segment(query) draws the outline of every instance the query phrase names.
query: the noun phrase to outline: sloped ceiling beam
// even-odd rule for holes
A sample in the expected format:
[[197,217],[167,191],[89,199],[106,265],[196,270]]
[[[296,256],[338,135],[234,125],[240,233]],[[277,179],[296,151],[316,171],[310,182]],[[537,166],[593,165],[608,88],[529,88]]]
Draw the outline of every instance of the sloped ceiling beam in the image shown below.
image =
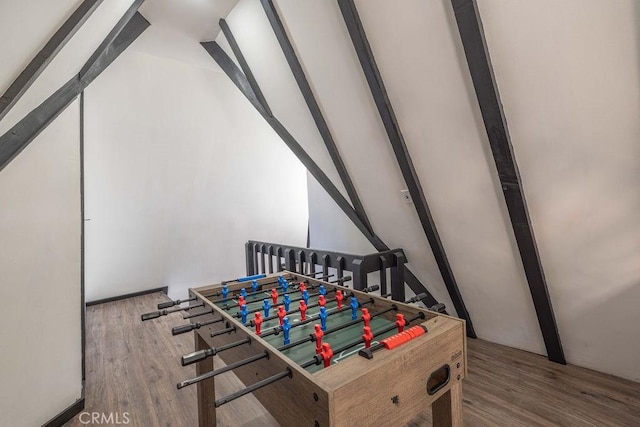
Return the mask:
[[26,67],[0,98],[0,122],[60,51],[92,14],[102,2],[104,0],[85,0],[78,7],[56,32]]
[[30,143],[103,71],[151,24],[136,10],[142,2],[136,2],[134,11],[125,15],[130,17],[126,22],[119,21],[114,29],[118,28],[117,32],[108,36],[110,43],[102,43],[82,69],[90,70],[83,75],[79,74],[75,76],[4,134],[0,138],[0,171],[10,163]]
[[[213,41],[200,43],[205,49],[265,120],[280,137],[346,215],[374,247],[379,251],[385,251],[390,249],[380,238],[367,228],[353,208],[331,181],[282,124],[263,107],[245,76],[221,47]],[[428,307],[438,303],[435,299],[411,271],[405,265],[405,281],[415,294],[423,293],[427,296],[421,300]]]
[[260,0],[263,8],[296,81],[326,147],[354,208],[357,214],[371,231],[372,227],[366,214],[364,208],[346,168],[327,123],[318,104],[298,57],[272,1],[273,0]]
[[271,110],[246,60],[230,28],[225,20],[222,17],[219,21],[220,27],[234,54],[241,68],[257,99],[263,106],[269,116],[273,115]]
[[453,9],[465,54],[496,166],[517,243],[549,359],[559,363],[566,364],[556,322],[525,199],[522,184],[512,146],[509,133],[492,66],[479,11],[475,0],[452,0]]
[[448,292],[459,316],[466,321],[467,335],[473,338],[477,337],[469,314],[463,300],[438,233],[419,180],[406,145],[371,48],[353,0],[337,0],[352,41],[382,121],[416,210],[423,229],[430,246]]

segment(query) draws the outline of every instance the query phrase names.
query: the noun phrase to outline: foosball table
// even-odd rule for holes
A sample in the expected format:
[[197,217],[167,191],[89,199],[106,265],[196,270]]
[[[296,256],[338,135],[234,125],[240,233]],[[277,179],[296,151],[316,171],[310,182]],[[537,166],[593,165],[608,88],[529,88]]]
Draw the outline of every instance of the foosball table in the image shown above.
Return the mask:
[[[388,299],[389,295],[375,295],[377,285],[357,291],[347,286],[348,277],[332,281],[326,276],[320,278],[286,271],[274,274],[250,276],[214,285],[191,289],[188,300],[169,301],[158,306],[159,311],[143,315],[143,321],[173,312],[188,310],[191,323],[174,327],[173,335],[195,331],[195,351],[182,357],[182,365],[196,364],[196,377],[178,383],[178,389],[193,385],[197,386],[199,426],[216,426],[216,408],[251,392],[282,426],[402,426],[431,406],[434,426],[462,425],[462,381],[467,373],[465,321],[439,313],[441,306],[426,310],[410,303],[420,300],[420,295],[402,303]],[[228,396],[215,399],[215,377],[231,370],[247,386]],[[218,355],[226,365],[214,368],[213,355]],[[190,306],[170,308],[188,302]]]

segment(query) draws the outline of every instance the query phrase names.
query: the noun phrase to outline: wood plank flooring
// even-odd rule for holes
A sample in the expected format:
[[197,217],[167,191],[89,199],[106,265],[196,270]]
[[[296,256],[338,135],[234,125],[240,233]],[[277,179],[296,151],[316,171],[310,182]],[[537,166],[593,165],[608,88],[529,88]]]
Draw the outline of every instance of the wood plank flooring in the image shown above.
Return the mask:
[[[170,327],[184,322],[178,313],[142,323],[139,314],[153,310],[157,303],[167,299],[163,293],[149,295],[93,306],[87,308],[87,361],[86,412],[119,413],[128,412],[129,426],[152,427],[158,426],[185,427],[197,426],[197,410],[195,386],[177,390],[175,383],[196,375],[194,367],[180,367],[179,356],[193,351],[193,334],[172,337]],[[640,384],[570,365],[564,366],[553,363],[540,356],[480,340],[468,340],[469,377],[464,383],[464,419],[467,426],[640,426]],[[275,421],[253,396],[248,395],[218,409],[218,426],[278,426]],[[223,396],[244,387],[232,373],[225,373],[216,379],[216,396]],[[430,412],[426,411],[410,423],[408,427],[430,426]],[[76,416],[67,426],[84,426]],[[216,358],[215,366],[222,366],[222,361]]]

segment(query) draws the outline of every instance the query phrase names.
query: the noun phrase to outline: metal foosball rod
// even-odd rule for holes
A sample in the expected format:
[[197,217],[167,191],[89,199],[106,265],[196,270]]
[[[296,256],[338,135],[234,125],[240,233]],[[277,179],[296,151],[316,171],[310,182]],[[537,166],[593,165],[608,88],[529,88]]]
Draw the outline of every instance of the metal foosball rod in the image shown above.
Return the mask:
[[[352,280],[351,276],[347,276],[340,279],[328,283],[333,284],[340,282],[344,282]],[[246,312],[246,314],[252,314],[264,310],[261,306],[260,308],[253,309]],[[297,297],[290,300],[290,303],[298,302],[305,298],[301,296],[302,297]],[[317,293],[308,294],[308,298],[315,297],[321,295],[318,291]],[[238,318],[242,317],[242,312],[237,312],[233,315]],[[325,292],[325,295],[329,293],[337,291],[337,289],[333,288]],[[318,287],[323,285],[313,285],[308,288],[313,288]]]
[[[279,347],[277,349],[280,351],[284,351],[302,344],[315,341],[315,334],[310,334],[309,336]],[[324,336],[329,335],[335,332],[357,324],[363,321],[362,318],[357,319],[324,331]],[[397,311],[398,309],[397,305],[392,305],[392,307],[370,315],[371,320],[372,319],[381,315],[387,313],[391,311]]]
[[[266,277],[266,274],[255,274],[257,275],[248,276],[234,279],[230,280],[221,281],[220,285],[225,285],[228,283],[240,283],[249,282],[253,280],[258,280]],[[218,291],[211,294],[207,296],[217,296],[221,295],[221,291]]]
[[[266,274],[259,274],[261,275],[250,276],[243,278],[230,281],[222,281],[220,285],[226,285],[227,283],[236,282],[240,283],[247,282],[260,279],[266,277]],[[326,275],[315,279],[324,280],[334,276],[334,274]],[[266,282],[259,285],[262,286],[279,283],[277,281],[272,281],[270,282]],[[211,294],[207,296],[218,296],[222,295],[222,291],[217,291]],[[307,277],[312,277],[312,274],[299,274]],[[310,279],[307,279],[300,282],[308,283]],[[295,280],[293,279],[286,279],[289,280]]]
[[251,343],[251,338],[248,337],[219,347],[214,347],[207,349],[201,350],[185,355],[181,357],[181,362],[182,366],[186,366],[206,359],[224,351],[243,345]]
[[[274,320],[279,318],[277,314],[266,317],[263,317],[263,321],[267,321]],[[321,304],[317,302],[315,303],[309,304],[305,307],[308,309],[315,308]],[[296,309],[289,310],[286,314],[288,315],[293,314],[300,312],[300,308]],[[336,302],[337,298],[326,299],[325,303]],[[352,293],[344,294],[344,298],[348,298],[355,295]],[[247,324],[249,326],[255,326],[254,320],[250,320]],[[328,293],[336,291],[334,289],[326,292]],[[294,302],[293,300],[290,302]]]
[[172,335],[177,335],[186,333],[201,328],[201,327],[210,325],[221,322],[225,319],[221,317],[219,318],[204,322],[199,322],[191,323],[184,325],[176,326],[172,328]]
[[[336,354],[338,354],[349,349],[350,348],[360,344],[364,343],[364,338],[359,338],[361,339],[346,344],[341,347],[331,350]],[[324,360],[317,354],[314,358],[300,365],[303,369],[314,365],[319,365]],[[398,327],[395,325],[391,325],[380,329],[374,332],[373,336],[384,334],[393,330]],[[420,319],[424,319],[426,317],[423,312],[416,315],[416,316],[406,319],[406,326],[413,322]]]
[[[383,343],[379,341],[379,343],[369,348],[366,348],[359,351],[359,355],[368,359],[373,358],[373,352],[385,347]],[[406,319],[406,325],[408,325],[412,322],[419,319],[423,319],[426,317],[424,313],[420,313],[412,318]],[[378,335],[383,334],[389,332],[396,328],[393,326],[389,326],[383,329],[377,333]],[[426,327],[423,327],[425,332],[427,332]]]
[[[256,295],[260,294],[264,294],[270,297],[272,295],[268,293],[266,289],[262,289],[254,292],[247,293],[245,298]],[[237,294],[226,298],[210,301],[213,303],[225,302],[230,300],[237,303],[237,300],[233,298],[239,295]],[[277,295],[279,297],[283,296],[287,293],[294,292],[299,290],[299,286],[293,285],[291,291],[285,292],[278,292]],[[313,284],[306,289],[314,289],[320,286],[319,284]],[[226,306],[224,308],[227,310],[234,307]],[[277,283],[276,281],[272,283]],[[268,289],[273,289],[272,287]]]
[[221,368],[211,371],[188,380],[183,381],[177,384],[177,388],[180,389],[190,385],[195,384],[204,380],[214,377],[218,375],[246,365],[265,358],[269,359],[269,354],[266,350],[262,353],[260,353],[250,357],[227,365]]
[[[231,300],[235,302],[234,297],[239,295],[236,292],[236,294],[215,300],[209,300],[213,303],[218,303],[227,301]],[[327,283],[334,284],[341,284],[352,280],[352,276],[345,276],[336,280]],[[248,293],[247,292],[246,297],[257,295],[263,293],[267,292],[264,288],[257,291]],[[322,284],[311,284],[307,289],[313,289],[318,288]],[[291,284],[293,292],[299,290],[299,285]],[[262,284],[261,286],[272,284],[276,284],[280,283],[276,281]],[[322,279],[327,278],[335,276],[332,274],[327,276],[323,276]],[[288,292],[278,293],[279,298]],[[309,280],[297,282],[300,284],[309,282]],[[223,307],[228,310],[233,307],[227,306]]]
[[[262,333],[258,336],[263,337],[279,334],[282,330],[282,326],[278,326],[273,328],[269,331]],[[309,317],[306,320],[295,323],[291,326],[292,329],[297,327],[302,326],[315,321],[318,321],[318,318]],[[349,306],[346,306],[342,308],[328,313],[328,317],[335,315],[344,311],[353,309]],[[374,303],[373,299],[368,300],[370,301],[366,301],[359,304],[359,308],[363,307],[362,306]]]
[[271,384],[284,378],[292,378],[292,371],[290,368],[286,368],[286,370],[262,380],[236,392],[224,397],[220,399],[215,400],[214,404],[216,408],[222,405],[230,402],[249,393],[251,393],[261,388]]
[[[247,314],[252,314],[263,310],[263,306],[258,308],[254,309],[248,311]],[[304,299],[304,297],[300,296],[302,297],[298,297],[291,299],[290,298],[290,303],[292,303],[300,301]],[[318,292],[314,293],[308,294],[308,298],[316,297],[317,296],[322,295]],[[232,315],[235,317],[238,318],[242,317],[242,313],[239,311]],[[325,295],[336,291],[336,289],[332,289],[326,291]],[[295,310],[291,312],[295,312],[297,310]],[[258,302],[260,301],[255,301]]]
[[249,281],[261,279],[266,277],[266,274],[254,274],[256,275],[246,276],[244,277],[227,280],[222,281],[221,284],[223,284],[235,282],[241,282],[239,283],[245,282],[249,282]]
[[141,315],[141,320],[144,321],[153,319],[170,314],[189,310],[200,307],[204,307],[204,302],[202,303],[185,307],[180,307],[173,309],[157,311],[144,314]]
[[164,302],[157,305],[158,310],[160,310],[172,307],[180,304],[185,302],[189,302],[197,300],[197,297],[194,296],[185,300],[178,299]]

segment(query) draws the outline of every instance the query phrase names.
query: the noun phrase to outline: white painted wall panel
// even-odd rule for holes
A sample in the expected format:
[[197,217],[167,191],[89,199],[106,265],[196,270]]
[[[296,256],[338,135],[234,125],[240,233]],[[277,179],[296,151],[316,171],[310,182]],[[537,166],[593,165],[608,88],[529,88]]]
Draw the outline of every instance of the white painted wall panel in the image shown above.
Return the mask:
[[[58,54],[35,82],[14,106],[0,123],[0,134],[2,134],[19,122],[23,117],[39,105],[80,71],[82,67],[119,20],[134,0],[105,0]],[[35,17],[46,13],[46,9],[41,10],[35,9],[30,11]],[[62,22],[55,24],[50,24],[52,28],[58,29]]]
[[640,319],[640,195],[640,55],[640,4],[632,0],[602,1],[483,1],[479,3],[495,71],[511,134],[564,348],[569,362],[640,381],[640,335],[636,329]]
[[453,271],[479,337],[488,340],[542,354],[546,353],[492,156],[459,38],[451,4],[448,0],[429,2],[414,0],[405,1],[402,8],[388,1],[357,1],[358,9],[412,158]]
[[[273,32],[260,2],[255,0],[240,0],[226,19],[274,115],[281,122],[348,200],[347,194],[309,111],[283,53]],[[220,32],[219,39],[225,36]]]
[[154,39],[151,33],[133,44],[86,92],[86,213],[87,217],[86,290],[89,301],[169,284],[171,297],[184,298],[188,288],[244,275],[244,243],[251,239],[279,242],[303,246],[306,240],[308,215],[305,169],[221,70],[209,70],[164,57],[147,54],[145,50],[156,52],[164,38]]
[[[330,127],[375,231],[389,247],[400,247],[404,249],[413,272],[418,276],[437,299],[445,303],[451,312],[455,311],[444,286],[443,282],[413,205],[405,205],[400,191],[406,188],[394,155],[361,69],[338,6],[336,2],[301,2],[290,0],[279,0],[278,6],[311,82]],[[342,214],[322,220],[327,223],[344,221]],[[323,232],[324,227],[312,223],[312,231]],[[350,252],[357,252],[361,246],[355,242]],[[335,238],[336,245],[343,240],[341,236]]]
[[81,394],[81,363],[80,226],[79,107],[76,100],[17,157],[0,172],[0,285],[0,299],[6,302],[0,312],[0,426],[30,426],[43,424],[79,399]]
[[81,0],[24,0],[20,1],[0,1],[0,14],[3,18],[3,23],[0,27],[0,39],[2,43],[2,67],[0,67],[0,94],[4,93],[18,76],[73,12],[82,2]]
[[360,231],[338,206],[311,174],[307,173],[309,208],[310,247],[316,249],[324,249],[339,252],[358,254],[376,253],[376,250]]

